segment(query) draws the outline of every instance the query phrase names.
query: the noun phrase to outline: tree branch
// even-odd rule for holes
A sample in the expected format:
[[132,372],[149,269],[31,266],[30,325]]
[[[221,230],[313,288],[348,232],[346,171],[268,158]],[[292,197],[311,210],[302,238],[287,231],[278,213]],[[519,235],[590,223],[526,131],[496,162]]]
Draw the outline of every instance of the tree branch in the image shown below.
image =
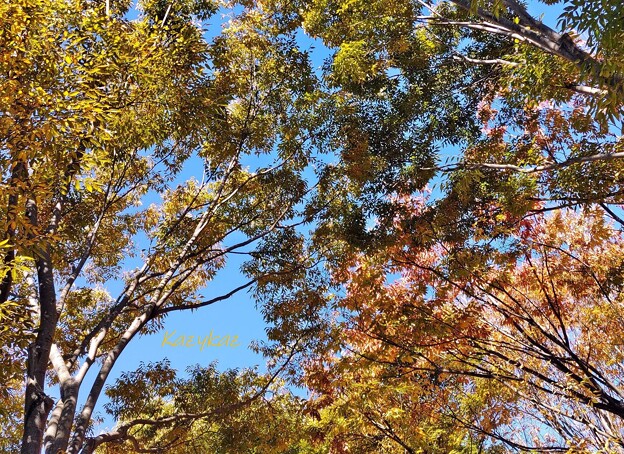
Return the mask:
[[428,171],[432,170],[446,172],[458,170],[467,170],[486,169],[505,170],[529,174],[534,173],[542,172],[564,168],[574,164],[589,162],[603,161],[607,161],[624,158],[624,152],[616,152],[614,153],[600,153],[593,155],[570,158],[564,161],[552,163],[544,165],[530,167],[526,167],[510,164],[486,163],[465,163],[451,164],[443,166],[421,168],[421,170]]

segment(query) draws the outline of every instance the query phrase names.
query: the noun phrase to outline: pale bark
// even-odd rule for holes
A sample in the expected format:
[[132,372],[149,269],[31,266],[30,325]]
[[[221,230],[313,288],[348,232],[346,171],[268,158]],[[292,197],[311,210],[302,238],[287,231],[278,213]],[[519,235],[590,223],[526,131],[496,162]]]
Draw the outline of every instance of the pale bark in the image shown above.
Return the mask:
[[[530,15],[524,6],[513,0],[503,0],[504,5],[518,18],[518,23],[502,16],[497,16],[492,13],[481,8],[476,8],[476,13],[481,21],[451,21],[437,14],[434,7],[428,8],[436,14],[417,18],[432,24],[443,25],[453,25],[505,36],[531,45],[549,54],[558,56],[574,64],[582,73],[590,75],[590,83],[596,86],[588,86],[576,84],[566,87],[576,92],[592,96],[604,96],[613,91],[621,93],[623,84],[622,75],[609,77],[602,76],[603,63],[593,55],[576,44],[567,33],[559,33]],[[473,11],[470,0],[450,0],[450,2],[467,11]]]

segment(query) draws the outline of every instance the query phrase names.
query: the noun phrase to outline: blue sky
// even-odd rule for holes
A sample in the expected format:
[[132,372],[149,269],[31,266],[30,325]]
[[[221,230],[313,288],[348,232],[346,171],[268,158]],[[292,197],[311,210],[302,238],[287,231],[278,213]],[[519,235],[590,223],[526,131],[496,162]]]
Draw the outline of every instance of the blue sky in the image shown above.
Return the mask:
[[[201,309],[194,312],[174,312],[164,321],[164,329],[157,333],[138,337],[132,340],[119,359],[108,381],[109,385],[125,371],[135,370],[140,362],[156,362],[168,357],[172,367],[182,372],[189,366],[196,364],[205,365],[218,360],[219,369],[252,367],[259,366],[260,370],[264,370],[264,359],[248,348],[252,342],[266,339],[265,324],[261,314],[248,293],[239,293],[230,299]],[[165,333],[176,331],[176,337],[180,335],[207,337],[212,330],[214,335],[238,336],[240,347],[207,347],[202,351],[197,347],[181,347],[161,346]],[[210,284],[203,293],[208,298],[220,295],[246,281],[239,271],[239,267],[245,257],[231,256],[227,265]],[[320,43],[300,35],[299,40],[303,48],[314,48],[311,53],[314,66],[319,70],[324,60],[331,52]],[[549,6],[531,2],[528,10],[538,16],[550,12],[543,18],[547,24],[556,27],[556,20],[561,9],[561,5]],[[179,177],[180,182],[192,177],[201,180],[201,167],[196,160],[190,160]],[[104,417],[104,422],[96,431],[111,429],[115,422],[104,414],[102,405],[107,401],[106,396],[102,394],[96,408],[96,415]],[[211,20],[207,37],[215,36],[229,17],[220,13]],[[79,400],[79,405],[83,402],[97,370],[94,367],[85,380],[85,386]],[[114,292],[120,286],[113,284],[108,287],[113,297],[117,296]],[[129,268],[136,266],[136,262],[128,260]]]

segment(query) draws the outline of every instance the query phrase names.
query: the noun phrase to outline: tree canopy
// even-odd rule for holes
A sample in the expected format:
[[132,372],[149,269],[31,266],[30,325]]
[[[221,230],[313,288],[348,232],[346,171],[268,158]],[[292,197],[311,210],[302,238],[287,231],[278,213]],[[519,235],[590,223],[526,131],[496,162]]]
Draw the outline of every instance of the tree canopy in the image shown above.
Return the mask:
[[[0,5],[0,332],[2,451],[29,453],[129,452],[386,453],[620,452],[624,449],[624,398],[621,342],[623,190],[624,16],[619,0],[542,2],[558,17],[536,17],[529,5],[515,0],[343,0],[218,2],[213,0],[141,1],[136,11],[129,1],[4,0]],[[142,365],[111,383],[111,371],[133,338],[164,329],[168,313],[197,310],[199,314],[243,291],[252,291],[268,325],[268,342],[257,347],[269,360],[268,370],[222,371],[214,364],[175,371],[166,360]],[[203,292],[234,255],[245,255],[241,280],[221,295],[207,298]],[[104,409],[118,422],[111,432],[95,433],[93,415],[105,392],[109,400]],[[317,71],[312,42],[331,51]],[[300,398],[292,386],[310,391]]]

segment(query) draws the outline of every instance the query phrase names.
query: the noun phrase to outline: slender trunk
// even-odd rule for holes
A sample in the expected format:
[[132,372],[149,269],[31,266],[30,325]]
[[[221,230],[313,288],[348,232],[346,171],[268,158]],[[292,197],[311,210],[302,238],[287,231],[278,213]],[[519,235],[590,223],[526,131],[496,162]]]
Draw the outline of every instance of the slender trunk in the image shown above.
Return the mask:
[[117,344],[108,354],[92,386],[82,411],[76,423],[74,434],[67,450],[67,454],[78,454],[84,443],[87,429],[90,422],[93,411],[110,373],[115,363],[127,345],[130,341],[148,321],[152,311],[151,310],[134,319],[131,325],[126,331]]
[[47,451],[49,447],[54,440],[57,431],[57,427],[64,407],[63,400],[62,398],[58,400],[56,405],[54,409],[51,413],[48,420],[47,425],[46,431],[44,435],[43,441],[44,449]]
[[45,447],[46,454],[55,454],[66,451],[67,449],[72,428],[77,402],[79,386],[75,379],[71,378],[61,385],[61,392],[62,410],[56,426],[56,430],[53,438],[49,444]]
[[55,454],[66,450],[73,423],[79,390],[83,375],[73,376],[70,372],[57,345],[53,344],[51,349],[50,358],[55,371],[59,379],[60,387],[60,397],[54,410],[48,421],[46,432],[43,440],[45,452]]
[[[52,408],[53,400],[44,393],[45,380],[51,348],[58,319],[56,304],[56,296],[49,247],[45,245],[39,252],[36,260],[40,313],[39,325],[35,341],[30,345],[28,350],[25,404],[24,409],[24,426],[21,454],[39,454],[41,450],[43,435],[47,418]],[[35,202],[31,199],[27,202],[26,211],[32,225],[37,227],[37,210]]]

